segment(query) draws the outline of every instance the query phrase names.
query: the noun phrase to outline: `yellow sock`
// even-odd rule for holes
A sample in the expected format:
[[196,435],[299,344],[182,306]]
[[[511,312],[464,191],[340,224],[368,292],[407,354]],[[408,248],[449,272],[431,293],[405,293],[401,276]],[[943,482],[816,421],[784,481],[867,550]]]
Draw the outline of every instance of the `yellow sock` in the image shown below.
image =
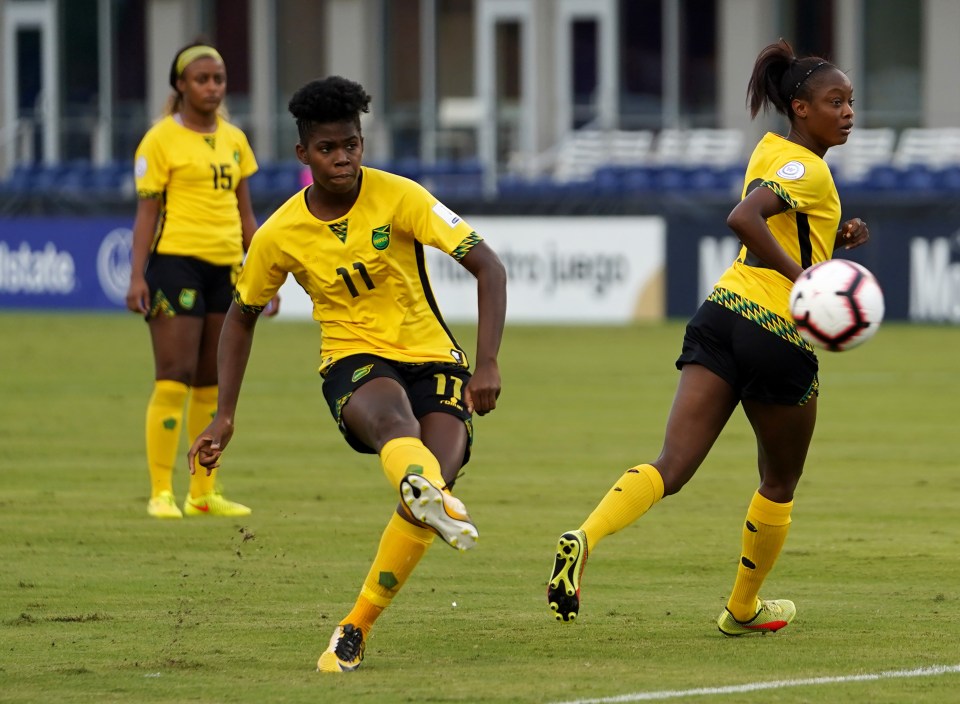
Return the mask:
[[375,621],[400,590],[434,539],[435,534],[427,529],[415,526],[394,513],[383,532],[378,550],[353,609],[340,623],[350,623],[360,628],[366,638]]
[[162,491],[172,491],[173,472],[179,447],[184,404],[189,388],[184,384],[170,380],[158,380],[155,385],[146,410],[146,449],[148,468],[151,481],[151,497],[157,497]]
[[747,621],[757,613],[758,594],[764,580],[773,567],[783,547],[789,528],[793,503],[776,503],[755,492],[748,510],[742,533],[742,552],[735,582],[727,607],[736,620]]
[[[186,425],[190,444],[206,428],[216,413],[218,396],[218,386],[192,387],[186,410]],[[194,499],[213,492],[217,473],[215,468],[208,477],[206,468],[195,462],[196,470],[191,476],[190,481],[189,493]]]
[[659,473],[652,465],[644,464],[627,470],[605,496],[581,526],[587,538],[588,547],[592,550],[601,539],[620,530],[639,518],[663,497],[664,489],[662,478]]
[[395,488],[399,488],[400,482],[405,475],[413,473],[422,475],[437,487],[443,488],[445,483],[442,477],[439,462],[426,446],[418,438],[410,437],[401,437],[389,441],[381,448],[380,457],[384,473]]

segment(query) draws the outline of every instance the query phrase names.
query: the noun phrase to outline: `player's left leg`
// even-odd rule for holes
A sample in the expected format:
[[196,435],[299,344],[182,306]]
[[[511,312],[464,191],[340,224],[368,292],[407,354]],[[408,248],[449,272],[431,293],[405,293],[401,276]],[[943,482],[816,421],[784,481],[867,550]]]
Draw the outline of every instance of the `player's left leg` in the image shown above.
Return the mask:
[[[186,413],[186,425],[191,443],[209,424],[217,410],[218,384],[217,355],[220,334],[226,316],[225,309],[229,304],[231,287],[228,268],[220,267],[208,274],[212,279],[204,301],[207,311],[203,318],[203,327],[193,385],[188,399]],[[239,517],[249,515],[252,511],[249,507],[225,498],[217,486],[218,467],[209,473],[197,462],[190,477],[190,485],[183,507],[185,516],[212,516]]]
[[[339,623],[325,652],[321,654],[317,664],[318,671],[333,673],[354,671],[362,661],[367,640],[376,621],[400,591],[433,541],[437,532],[435,528],[411,521],[407,507],[401,504],[388,523],[381,537],[377,553],[365,579],[359,595],[351,611]],[[444,501],[455,500],[449,493],[465,460],[469,441],[469,427],[464,420],[449,412],[431,412],[419,419],[421,443],[439,465],[439,470],[444,482]],[[420,407],[429,407],[430,401],[417,401],[417,392],[413,390],[414,402]],[[424,479],[424,488],[436,488]]]
[[718,627],[725,635],[741,635],[760,632],[773,632],[789,624],[796,612],[795,604],[788,600],[764,601],[759,598],[759,591],[781,552],[789,530],[795,488],[800,478],[816,421],[816,397],[814,394],[804,405],[790,406],[746,400],[742,404],[758,438],[758,464],[762,484],[752,498],[743,526],[741,555],[734,586],[726,607],[718,619]]
[[187,315],[171,313],[155,315],[148,320],[154,356],[155,376],[154,388],[146,409],[145,438],[147,463],[151,482],[151,498],[148,504],[148,514],[160,518],[180,518],[182,514],[174,498],[173,478],[183,422],[184,403],[188,395],[196,358],[196,352],[201,334],[201,322],[199,318]]
[[666,495],[676,493],[692,477],[715,442],[737,404],[737,400],[729,383],[701,364],[686,364],[683,368],[667,424],[663,448],[659,456],[653,463],[639,465],[626,471],[611,488],[577,531],[566,531],[559,537],[553,568],[547,590],[548,605],[558,621],[571,622],[577,618],[580,604],[580,581],[588,554],[600,540],[636,521]]

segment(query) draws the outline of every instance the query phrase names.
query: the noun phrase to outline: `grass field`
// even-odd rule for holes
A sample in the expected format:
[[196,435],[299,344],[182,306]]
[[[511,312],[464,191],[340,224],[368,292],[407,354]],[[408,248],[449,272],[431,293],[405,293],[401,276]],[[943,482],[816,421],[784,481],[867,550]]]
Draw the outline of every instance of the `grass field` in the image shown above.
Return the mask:
[[[356,455],[342,442],[324,406],[315,370],[318,336],[310,323],[261,322],[241,402],[237,432],[221,471],[228,495],[255,507],[249,519],[156,521],[145,515],[148,483],[143,457],[143,412],[153,382],[147,330],[134,316],[4,313],[0,322],[0,702],[554,702],[599,699],[740,702],[960,702],[960,328],[887,325],[865,348],[821,358],[820,419],[786,548],[763,594],[796,600],[800,612],[792,626],[773,636],[726,640],[713,624],[733,582],[742,517],[756,484],[754,440],[739,412],[692,483],[635,524],[599,544],[584,578],[582,618],[574,624],[557,624],[543,598],[557,534],[578,525],[624,468],[655,457],[678,375],[673,366],[683,328],[679,323],[617,328],[510,327],[502,351],[503,392],[497,412],[478,420],[474,457],[458,490],[481,529],[477,549],[460,555],[438,541],[372,633],[363,667],[351,676],[321,676],[313,670],[336,622],[350,609],[395,499],[374,457]],[[923,676],[855,677],[939,666],[947,671]],[[176,488],[181,499],[188,481],[182,458]],[[458,327],[462,342],[472,350],[471,332]],[[790,686],[750,691],[758,682]]]

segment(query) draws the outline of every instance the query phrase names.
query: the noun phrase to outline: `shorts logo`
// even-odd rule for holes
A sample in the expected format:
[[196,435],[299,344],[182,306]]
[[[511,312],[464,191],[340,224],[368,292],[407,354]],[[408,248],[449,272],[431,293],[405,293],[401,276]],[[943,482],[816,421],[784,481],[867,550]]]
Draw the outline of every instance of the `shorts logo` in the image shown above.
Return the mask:
[[150,312],[149,311],[148,318],[153,318],[161,315],[165,317],[174,317],[177,313],[166,297],[162,290],[158,290],[154,296]]
[[372,243],[374,248],[381,251],[386,249],[390,245],[391,225],[387,224],[373,229],[371,237],[372,237]]
[[179,303],[182,308],[186,310],[190,310],[196,305],[197,293],[195,289],[182,289],[179,296]]
[[353,373],[351,380],[355,382],[359,380],[365,376],[372,370],[373,364],[370,364],[357,369]]
[[782,166],[776,173],[779,177],[788,180],[796,180],[801,178],[805,172],[805,168],[802,163],[795,161],[790,161]]
[[342,409],[350,398],[353,393],[348,393],[336,400],[336,416],[339,423],[342,417]]

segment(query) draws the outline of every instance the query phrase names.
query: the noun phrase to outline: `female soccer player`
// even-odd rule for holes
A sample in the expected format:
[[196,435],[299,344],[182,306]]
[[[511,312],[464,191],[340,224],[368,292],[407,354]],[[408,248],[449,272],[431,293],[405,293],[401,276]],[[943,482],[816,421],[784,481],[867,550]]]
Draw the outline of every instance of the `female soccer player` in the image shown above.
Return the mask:
[[581,578],[588,555],[603,538],[631,524],[665,496],[677,493],[698,469],[739,403],[756,434],[760,483],[747,509],[737,576],[727,604],[717,621],[720,632],[729,636],[776,631],[791,622],[797,610],[791,600],[760,600],[759,590],[778,557],[787,535],[794,495],[814,430],[818,389],[818,361],[812,348],[799,337],[788,310],[790,287],[805,268],[831,257],[836,246],[857,247],[870,238],[866,223],[856,218],[839,226],[841,204],[824,156],[829,148],[846,142],[853,125],[853,89],[846,75],[827,61],[815,57],[797,58],[787,42],[781,40],[760,52],[747,87],[751,117],[770,106],[788,119],[790,128],[786,138],[768,132],[755,148],[747,167],[742,199],[726,220],[743,244],[738,256],[687,326],[680,357],[675,363],[682,373],[667,424],[662,451],[656,460],[627,470],[578,529],[561,534],[547,591],[549,607],[560,621],[573,621],[579,613]]
[[127,308],[146,317],[151,335],[155,365],[155,385],[146,411],[146,450],[152,490],[147,513],[158,518],[180,518],[184,516],[238,516],[250,514],[249,507],[225,499],[215,486],[215,474],[193,473],[182,513],[174,498],[172,474],[178,451],[186,401],[186,426],[192,438],[208,424],[216,409],[217,395],[216,346],[242,259],[256,228],[246,179],[258,170],[256,160],[243,132],[221,116],[226,85],[226,70],[220,54],[211,46],[196,43],[179,51],[172,62],[169,79],[173,91],[163,117],[145,135],[136,152],[135,169],[138,204],[133,230],[131,277],[126,299]]
[[[194,441],[188,456],[209,468],[215,467],[233,432],[236,407],[258,316],[290,273],[311,297],[322,335],[320,368],[324,396],[346,442],[358,452],[378,454],[384,473],[401,498],[398,509],[384,530],[377,553],[353,609],[341,620],[316,667],[322,672],[347,672],[360,666],[369,632],[378,616],[391,603],[437,534],[453,547],[466,551],[479,536],[463,504],[449,493],[460,470],[470,457],[473,412],[482,415],[494,409],[502,386],[497,357],[502,336],[506,303],[506,272],[497,255],[470,226],[417,183],[361,164],[364,146],[359,115],[369,109],[370,98],[359,84],[337,76],[310,82],[295,93],[288,106],[298,125],[297,157],[312,173],[312,183],[287,201],[261,226],[251,245],[221,337],[219,356],[220,382],[219,407],[211,425]],[[476,365],[471,376],[467,356],[442,319],[425,269],[424,246],[436,247],[458,260],[478,281],[478,317]]]

